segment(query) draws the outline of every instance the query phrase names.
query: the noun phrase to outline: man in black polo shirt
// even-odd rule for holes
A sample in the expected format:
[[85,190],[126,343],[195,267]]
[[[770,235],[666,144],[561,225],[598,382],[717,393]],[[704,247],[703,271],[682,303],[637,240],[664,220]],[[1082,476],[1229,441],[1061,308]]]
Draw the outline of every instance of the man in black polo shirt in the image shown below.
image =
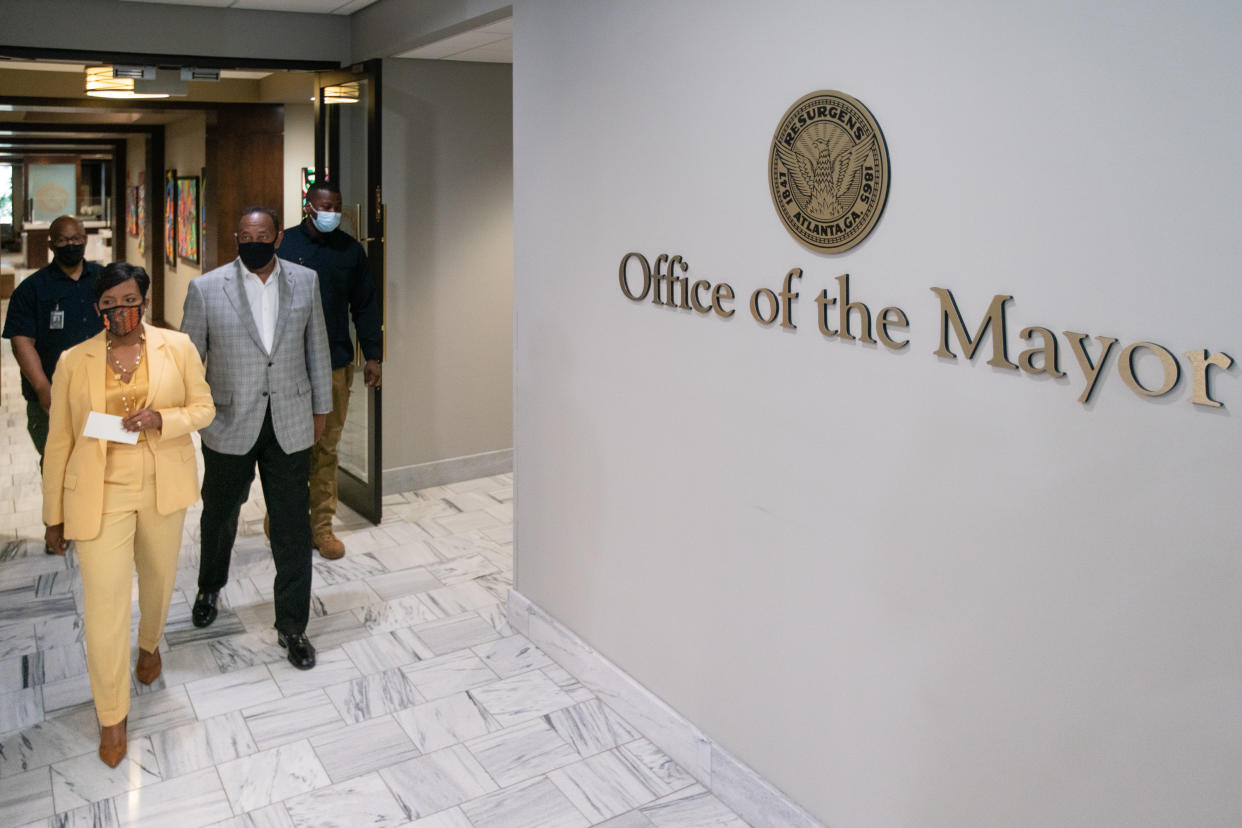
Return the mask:
[[48,413],[51,402],[51,379],[60,353],[103,330],[102,319],[94,308],[94,287],[103,270],[99,264],[84,261],[86,238],[83,226],[77,219],[66,215],[55,219],[50,226],[49,239],[53,262],[30,275],[18,284],[11,297],[1,337],[9,339],[21,371],[23,396],[27,401],[27,429],[42,460],[48,433]]
[[315,182],[308,188],[303,222],[284,231],[278,257],[316,270],[330,348],[333,373],[333,410],[329,415],[322,435],[312,448],[310,460],[310,516],[313,544],[324,558],[335,559],[344,556],[345,546],[331,531],[337,504],[338,447],[346,417],[353,374],[354,349],[349,326],[351,315],[365,361],[364,382],[367,387],[377,386],[381,378],[382,339],[378,295],[370,273],[366,254],[361,244],[339,228],[343,201],[338,186],[331,182]]

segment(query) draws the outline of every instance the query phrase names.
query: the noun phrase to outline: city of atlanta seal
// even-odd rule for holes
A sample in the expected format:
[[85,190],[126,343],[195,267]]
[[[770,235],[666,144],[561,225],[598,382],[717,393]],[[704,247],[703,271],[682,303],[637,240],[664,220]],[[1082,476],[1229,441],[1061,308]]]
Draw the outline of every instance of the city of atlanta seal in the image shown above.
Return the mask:
[[869,110],[860,101],[838,91],[819,91],[804,96],[786,111],[773,137],[769,163],[769,183],[776,210],[790,233],[808,248],[831,253],[842,253],[861,242],[873,229],[883,211],[889,188],[889,158],[883,134]]

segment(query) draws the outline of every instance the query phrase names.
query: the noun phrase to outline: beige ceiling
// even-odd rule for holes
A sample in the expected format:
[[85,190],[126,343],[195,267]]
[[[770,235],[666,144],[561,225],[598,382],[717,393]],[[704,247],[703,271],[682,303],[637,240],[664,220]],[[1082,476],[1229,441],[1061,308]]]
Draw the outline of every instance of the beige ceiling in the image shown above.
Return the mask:
[[[222,70],[219,82],[192,82],[188,96],[176,99],[185,102],[241,102],[296,103],[310,102],[314,93],[313,73]],[[84,123],[148,125],[173,122],[187,116],[186,109],[162,108],[154,102],[133,109],[42,106],[0,105],[0,125],[24,122],[47,123]],[[85,64],[50,60],[36,61],[0,60],[0,92],[48,98],[85,98],[82,87]],[[402,58],[507,63],[512,63],[512,18],[507,18],[393,56]],[[347,14],[369,5],[376,0],[157,0],[184,5],[276,9],[284,11]],[[127,2],[158,2],[154,0],[123,0]]]
[[[46,135],[59,135],[65,132],[52,126],[60,124],[72,125],[95,124],[148,126],[175,122],[194,115],[193,104],[244,103],[310,103],[315,91],[315,74],[311,72],[278,71],[274,72],[223,70],[219,81],[189,81],[187,95],[163,101],[145,101],[130,107],[119,101],[104,106],[90,105],[84,91],[84,64],[47,61],[40,62],[0,60],[0,94],[45,99],[38,106],[15,102],[0,104],[0,138],[16,134],[8,125],[29,124],[47,125]],[[52,102],[62,98],[63,104]]]

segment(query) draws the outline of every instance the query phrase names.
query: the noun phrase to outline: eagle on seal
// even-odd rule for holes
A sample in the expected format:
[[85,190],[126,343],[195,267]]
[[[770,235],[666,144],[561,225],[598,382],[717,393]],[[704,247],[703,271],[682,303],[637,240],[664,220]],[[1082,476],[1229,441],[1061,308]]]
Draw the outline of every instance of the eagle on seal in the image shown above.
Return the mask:
[[833,218],[844,212],[850,205],[842,200],[855,175],[870,157],[874,146],[874,135],[864,143],[850,145],[833,154],[828,139],[819,136],[810,141],[818,155],[813,159],[794,149],[785,147],[779,142],[775,143],[776,152],[788,172],[793,188],[801,197],[799,201],[805,211],[817,218],[825,220]]

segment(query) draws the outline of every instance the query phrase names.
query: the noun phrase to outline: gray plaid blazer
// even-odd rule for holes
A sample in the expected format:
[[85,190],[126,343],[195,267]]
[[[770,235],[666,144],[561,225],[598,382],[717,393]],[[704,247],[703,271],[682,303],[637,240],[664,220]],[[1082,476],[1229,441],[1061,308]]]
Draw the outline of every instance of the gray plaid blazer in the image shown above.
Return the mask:
[[218,453],[242,455],[255,445],[269,404],[276,436],[283,451],[291,453],[309,448],[314,440],[312,414],[326,414],[332,411],[332,379],[329,348],[316,273],[312,269],[279,259],[271,278],[279,278],[279,306],[272,354],[265,351],[242,281],[240,258],[189,281],[181,328],[192,340],[206,366],[206,376],[216,408],[216,418],[200,432],[204,444]]

